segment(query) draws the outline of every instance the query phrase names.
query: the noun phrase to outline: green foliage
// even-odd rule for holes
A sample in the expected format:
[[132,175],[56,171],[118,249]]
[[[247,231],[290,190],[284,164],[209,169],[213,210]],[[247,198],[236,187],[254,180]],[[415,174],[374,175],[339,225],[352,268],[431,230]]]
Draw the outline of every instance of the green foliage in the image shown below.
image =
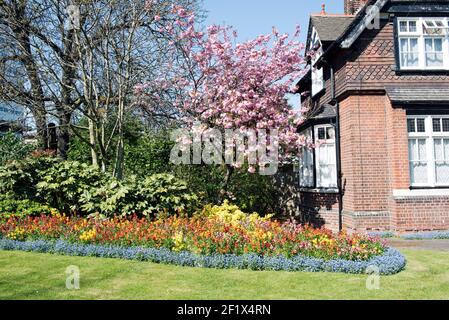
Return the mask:
[[36,185],[40,179],[41,173],[58,162],[58,159],[52,156],[52,154],[48,152],[34,152],[29,156],[21,160],[15,160],[8,163],[0,168],[0,193],[16,199],[31,199],[36,197],[37,192]]
[[165,174],[157,174],[137,183],[137,187],[136,194],[147,209],[149,213],[161,215],[162,214],[176,214],[191,213],[197,201],[196,195],[189,192],[187,185],[187,183],[174,177],[173,175]]
[[29,155],[32,151],[36,149],[36,146],[32,144],[28,144],[23,141],[23,139],[17,136],[13,132],[9,132],[4,135],[0,137],[0,164],[1,166],[5,165],[8,161],[18,160],[22,159]]
[[80,199],[83,211],[90,214],[105,216],[109,216],[114,214],[123,215],[141,215],[153,217],[159,217],[177,214],[187,214],[193,212],[198,198],[193,194],[189,193],[186,183],[175,178],[174,176],[166,174],[154,175],[142,180],[133,177],[127,181],[121,182],[113,178],[99,188],[92,188],[84,192]]
[[227,194],[223,197],[221,193],[224,179],[226,173],[224,168],[220,166],[213,166],[191,165],[189,166],[180,166],[174,169],[177,177],[187,181],[189,188],[199,196],[203,204],[220,204],[226,198],[243,210],[247,212],[258,212],[263,215],[269,214],[280,211],[279,204],[279,191],[275,186],[271,177],[248,173],[247,168],[243,168],[234,172],[229,182]]
[[96,168],[77,161],[65,161],[56,164],[45,171],[41,173],[41,180],[37,184],[38,196],[43,199],[52,206],[67,213],[80,211],[80,198],[86,190],[93,188],[101,187],[105,176]]
[[12,215],[17,216],[38,216],[42,214],[47,215],[52,215],[58,212],[57,210],[41,203],[29,200],[2,199],[0,202],[0,217],[4,218],[8,217]]
[[[145,141],[144,128],[141,119],[132,114],[127,113],[125,117],[124,122],[124,133],[125,157],[131,160],[129,164],[125,164],[125,168],[128,169],[128,166],[141,156],[142,160],[137,162],[135,166],[130,166],[130,172],[133,172],[132,168],[137,168],[142,165],[145,165],[146,146],[140,142]],[[84,138],[82,139],[76,135],[71,136],[70,144],[68,152],[68,160],[77,161],[88,164],[92,163],[90,147],[83,140],[89,141],[89,134],[87,129],[78,133]],[[112,133],[116,130],[115,125],[115,121],[105,123],[105,136],[107,140],[112,135],[112,140],[110,141],[108,150],[105,158],[107,166],[107,170],[111,172],[113,168],[112,164],[115,162],[116,152],[117,135]],[[87,118],[82,118],[77,124],[81,127],[87,127],[88,123]],[[110,119],[115,119],[114,111],[111,111]],[[142,172],[137,170],[136,174],[140,174]],[[136,151],[132,151],[135,147]],[[101,157],[100,151],[98,154]]]
[[275,187],[272,176],[262,176],[258,174],[249,173],[247,169],[237,170],[231,179],[228,189],[232,202],[239,206],[243,210],[247,212],[258,212],[265,215],[274,213],[275,212],[280,212],[282,208],[279,208],[279,200],[281,196],[279,190]]
[[158,173],[169,172],[171,171],[170,156],[171,150],[174,142],[170,141],[168,133],[162,132],[164,133],[151,134],[147,133],[142,136],[133,144],[128,145],[125,150],[125,170],[129,175],[147,176]]

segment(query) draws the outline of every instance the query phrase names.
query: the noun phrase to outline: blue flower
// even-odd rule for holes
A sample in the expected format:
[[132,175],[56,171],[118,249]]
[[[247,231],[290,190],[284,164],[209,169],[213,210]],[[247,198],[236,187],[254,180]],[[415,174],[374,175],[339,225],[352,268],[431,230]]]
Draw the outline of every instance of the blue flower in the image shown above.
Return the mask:
[[189,252],[174,252],[164,248],[160,249],[137,247],[121,247],[109,245],[99,245],[72,243],[61,240],[55,241],[37,240],[24,242],[0,238],[0,250],[12,250],[58,254],[72,256],[83,256],[107,258],[116,258],[130,260],[147,261],[155,263],[170,264],[182,266],[223,269],[240,269],[265,270],[295,272],[299,271],[310,272],[329,272],[359,274],[365,273],[368,268],[373,266],[379,269],[380,274],[387,275],[395,274],[403,270],[406,265],[406,259],[399,251],[389,248],[383,255],[374,257],[367,261],[353,261],[338,259],[328,261],[301,255],[290,258],[282,256],[273,257],[269,256],[260,256],[256,254],[247,254],[239,256],[230,254],[222,255],[217,254],[208,256],[199,255]]

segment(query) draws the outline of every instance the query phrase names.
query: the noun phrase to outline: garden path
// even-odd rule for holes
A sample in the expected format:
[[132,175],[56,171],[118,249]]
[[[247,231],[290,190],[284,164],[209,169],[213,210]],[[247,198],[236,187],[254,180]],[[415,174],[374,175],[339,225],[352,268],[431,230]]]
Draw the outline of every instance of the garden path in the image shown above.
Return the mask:
[[449,240],[413,240],[393,239],[389,239],[388,244],[392,247],[399,249],[408,249],[425,250],[429,250],[442,251],[449,252]]

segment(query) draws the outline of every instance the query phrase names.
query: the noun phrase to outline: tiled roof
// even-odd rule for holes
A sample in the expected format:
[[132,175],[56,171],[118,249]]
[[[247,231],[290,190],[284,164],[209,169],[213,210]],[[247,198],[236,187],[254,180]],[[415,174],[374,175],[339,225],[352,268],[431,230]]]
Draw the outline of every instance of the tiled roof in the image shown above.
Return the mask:
[[321,107],[317,109],[312,111],[311,113],[307,115],[305,120],[298,128],[298,132],[300,132],[314,124],[319,123],[323,123],[319,121],[323,121],[328,120],[335,118],[336,116],[336,108],[333,106],[329,104],[323,104],[325,105],[321,105]]
[[415,103],[419,104],[426,103],[449,103],[449,87],[421,87],[387,87],[386,90],[388,96],[393,103],[403,102],[404,103]]
[[354,16],[342,15],[316,15],[311,17],[311,24],[315,27],[322,42],[327,42],[334,41],[339,38],[348,27],[354,19]]

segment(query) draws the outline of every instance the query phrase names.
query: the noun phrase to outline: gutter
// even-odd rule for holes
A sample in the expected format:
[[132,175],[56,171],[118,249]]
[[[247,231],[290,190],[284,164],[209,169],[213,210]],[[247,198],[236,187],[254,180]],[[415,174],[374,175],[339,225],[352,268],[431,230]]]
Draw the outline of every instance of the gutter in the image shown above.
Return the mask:
[[336,97],[336,89],[335,74],[333,66],[323,59],[322,63],[327,65],[330,69],[331,95],[331,104],[335,106],[336,112],[336,118],[334,127],[335,129],[336,158],[337,181],[338,197],[338,210],[339,232],[343,231],[343,200],[344,192],[342,179],[343,177],[342,171],[341,148],[341,141],[340,118],[340,106],[337,98]]

